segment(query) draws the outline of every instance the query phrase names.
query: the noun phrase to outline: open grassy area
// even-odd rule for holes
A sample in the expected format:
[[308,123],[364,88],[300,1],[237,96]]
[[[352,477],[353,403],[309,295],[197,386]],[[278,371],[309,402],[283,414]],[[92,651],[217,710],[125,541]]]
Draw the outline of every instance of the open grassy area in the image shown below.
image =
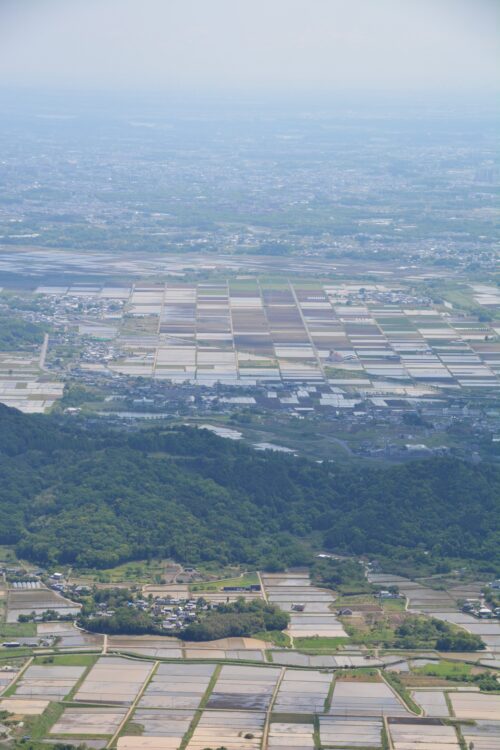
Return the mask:
[[98,654],[71,654],[61,654],[45,656],[36,656],[33,662],[38,665],[70,666],[90,666],[94,664],[98,658]]
[[384,676],[387,682],[400,697],[410,711],[418,715],[422,715],[423,712],[420,706],[415,703],[406,687],[398,676],[393,673],[385,672]]
[[336,598],[333,604],[333,609],[338,609],[342,607],[347,607],[354,608],[358,605],[375,605],[380,606],[379,602],[372,594],[355,594],[351,595],[341,595]]
[[195,593],[206,591],[217,591],[221,590],[225,587],[246,587],[252,585],[257,585],[259,580],[256,572],[247,572],[238,577],[202,582],[198,582],[190,585],[190,592]]
[[330,637],[313,636],[309,637],[304,637],[294,638],[294,645],[297,650],[310,652],[311,651],[323,651],[336,650],[342,646],[346,645],[350,639],[345,637]]
[[395,638],[395,630],[387,618],[383,616],[368,622],[364,617],[340,617],[346,631],[349,635],[352,643],[359,644],[364,644],[373,646],[377,644],[392,643]]
[[264,641],[269,642],[278,647],[283,648],[287,648],[291,647],[291,641],[288,635],[281,631],[274,630],[272,631],[260,631],[254,634],[253,637]]
[[390,599],[382,600],[381,603],[384,611],[391,612],[401,612],[405,611],[406,601],[405,597],[398,599]]
[[21,736],[29,735],[32,740],[40,740],[44,739],[53,725],[59,718],[62,714],[64,709],[63,705],[59,703],[51,702],[45,711],[39,716],[31,716],[25,717],[21,731]]
[[420,667],[416,667],[412,669],[413,674],[433,676],[448,679],[459,680],[470,675],[472,667],[468,664],[460,662],[440,661],[435,664],[428,664]]
[[36,635],[36,624],[32,622],[24,623],[12,623],[0,622],[0,639],[4,639],[15,640],[19,637],[30,637]]
[[73,570],[72,574],[72,578],[91,583],[97,583],[114,584],[125,583],[139,585],[149,583],[161,583],[164,570],[166,564],[165,561],[157,561],[136,561],[122,564],[112,568],[100,570],[89,570],[77,571]]

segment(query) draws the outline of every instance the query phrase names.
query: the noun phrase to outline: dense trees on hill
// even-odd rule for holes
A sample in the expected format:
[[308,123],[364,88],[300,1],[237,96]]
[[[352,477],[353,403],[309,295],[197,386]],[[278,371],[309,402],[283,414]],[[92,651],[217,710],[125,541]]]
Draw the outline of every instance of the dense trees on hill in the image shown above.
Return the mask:
[[229,604],[222,604],[211,610],[201,619],[187,626],[180,634],[182,639],[188,641],[205,641],[231,637],[242,637],[254,635],[262,631],[280,631],[286,629],[290,618],[288,614],[282,611],[275,605],[258,600],[247,602],[240,600]]
[[258,453],[239,443],[219,439],[206,431],[187,428],[169,429],[155,427],[141,431],[119,431],[60,418],[23,415],[0,404],[0,544],[14,544],[21,555],[41,563],[54,562],[104,568],[125,560],[162,556],[195,563],[206,559],[278,568],[284,564],[306,564],[311,557],[305,542],[313,542],[343,553],[365,553],[389,557],[404,553],[475,559],[489,562],[499,559],[500,468],[488,464],[474,465],[449,458],[434,458],[387,468],[352,468],[291,457]]
[[17,350],[39,344],[43,341],[44,328],[40,325],[26,321],[21,318],[0,312],[0,350]]
[[396,629],[397,643],[399,647],[407,649],[423,647],[431,645],[439,651],[452,652],[466,652],[484,649],[485,645],[480,637],[436,618],[426,618],[415,616],[410,616]]

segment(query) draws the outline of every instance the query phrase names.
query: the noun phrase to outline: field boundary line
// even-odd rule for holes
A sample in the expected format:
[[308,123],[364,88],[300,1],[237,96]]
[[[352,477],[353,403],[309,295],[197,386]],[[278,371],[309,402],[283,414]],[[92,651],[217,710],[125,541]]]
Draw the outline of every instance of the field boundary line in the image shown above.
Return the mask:
[[389,750],[394,750],[394,747],[390,730],[388,719],[386,715],[383,715],[382,718],[383,726],[385,731],[385,735],[387,739],[387,742]]
[[266,750],[268,742],[269,728],[270,728],[271,718],[275,702],[285,674],[286,672],[286,667],[281,667],[280,673],[274,689],[271,698],[266,714],[262,737],[261,750]]
[[35,659],[35,656],[31,656],[28,660],[18,672],[15,677],[5,688],[0,694],[0,696],[5,697],[5,693],[15,687],[22,676]]
[[261,588],[261,591],[264,599],[267,604],[268,602],[268,598],[267,593],[264,586],[260,571],[257,571],[257,574]]
[[220,673],[223,665],[219,664],[215,667],[206,689],[203,695],[187,730],[184,734],[181,742],[179,746],[180,750],[186,750],[192,738],[201,719],[210,697],[219,678]]
[[110,748],[114,746],[118,739],[121,732],[136,708],[146,689],[153,678],[158,668],[160,662],[155,660],[153,667],[148,674],[139,692],[129,708],[119,726],[105,747]]

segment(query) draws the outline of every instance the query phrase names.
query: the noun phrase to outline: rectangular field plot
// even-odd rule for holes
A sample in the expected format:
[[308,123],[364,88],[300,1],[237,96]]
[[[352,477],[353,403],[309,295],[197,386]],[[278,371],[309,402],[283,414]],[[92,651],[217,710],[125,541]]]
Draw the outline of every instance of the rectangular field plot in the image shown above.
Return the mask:
[[500,718],[496,721],[486,721],[480,720],[476,722],[474,726],[462,725],[462,733],[468,748],[473,743],[474,750],[498,750],[500,747]]
[[175,737],[167,737],[145,736],[141,737],[133,736],[119,738],[117,746],[118,750],[179,750],[181,740]]
[[467,719],[498,720],[500,716],[500,695],[491,695],[479,693],[459,693],[450,692],[449,696],[456,718]]
[[408,716],[407,710],[387,685],[382,682],[363,682],[356,680],[355,682],[339,681],[335,684],[330,712],[331,715],[344,716]]
[[160,664],[139,703],[140,708],[155,708],[186,709],[197,708],[207,688],[215,667],[212,665],[178,663],[180,664]]
[[194,711],[147,710],[139,709],[133,714],[132,725],[141,728],[143,734],[131,736],[123,735],[118,741],[118,750],[138,750],[142,748],[149,750],[177,750],[181,743],[184,735],[187,731],[194,716]]
[[[108,636],[108,653],[113,650],[160,658],[182,658],[182,650],[181,645],[177,639],[173,638],[146,636]],[[171,595],[177,595],[176,593]]]
[[445,726],[439,723],[432,724],[428,724],[423,720],[414,719],[404,723],[394,722],[389,722],[389,728],[393,743],[394,750],[459,750],[460,746],[458,740],[454,727],[449,726]]
[[424,709],[426,716],[433,717],[449,717],[449,711],[444,691],[438,690],[419,690],[412,693],[412,696],[416,703]]
[[288,632],[294,637],[310,637],[314,636],[331,637],[348,637],[342,625],[333,614],[317,615],[310,615],[302,613],[291,615],[290,623],[288,627]]
[[15,695],[30,698],[40,697],[49,700],[60,700],[67,696],[85,672],[86,667],[82,666],[44,666],[32,665],[26,671],[16,686]]
[[272,710],[277,713],[319,713],[323,711],[325,703],[333,676],[319,672],[309,672],[298,670],[287,670],[282,681]]
[[269,705],[280,673],[280,669],[224,665],[208,702],[207,707],[211,709],[237,709],[266,710]]
[[347,747],[378,748],[382,747],[381,735],[383,723],[381,719],[373,718],[363,718],[361,717],[348,719],[341,717],[325,716],[320,718],[320,731],[321,743],[326,746],[337,747]]
[[[328,609],[335,599],[332,592],[312,586],[308,573],[300,573],[265,574],[262,579],[269,601],[275,604],[287,612],[292,612],[288,632],[292,637],[308,637],[312,636],[335,637],[347,637],[345,630],[334,614]],[[294,612],[294,604],[299,604],[304,607],[302,612]]]
[[134,700],[149,674],[152,668],[152,664],[129,660],[118,657],[102,657],[92,668],[75,696],[75,700],[96,703],[130,703]]
[[15,715],[19,715],[23,716],[28,715],[41,715],[49,705],[49,701],[40,699],[26,699],[13,697],[0,700],[0,711],[7,711]]
[[230,750],[260,750],[265,718],[265,713],[246,711],[213,711],[207,710],[203,714],[187,746],[187,750],[203,750],[222,746]]
[[19,589],[9,591],[7,605],[7,622],[12,623],[17,622],[20,615],[29,615],[33,612],[40,614],[50,609],[55,611],[62,615],[74,614],[78,614],[81,606],[66,599],[59,594],[49,589],[41,588],[36,589],[18,590]]
[[0,693],[4,691],[8,686],[13,679],[17,676],[17,670],[12,669],[12,671],[0,671]]
[[112,735],[118,728],[126,715],[126,708],[67,708],[59,719],[52,728],[50,734],[53,735]]
[[313,725],[300,723],[277,723],[273,722],[270,726],[267,746],[267,750],[314,750]]

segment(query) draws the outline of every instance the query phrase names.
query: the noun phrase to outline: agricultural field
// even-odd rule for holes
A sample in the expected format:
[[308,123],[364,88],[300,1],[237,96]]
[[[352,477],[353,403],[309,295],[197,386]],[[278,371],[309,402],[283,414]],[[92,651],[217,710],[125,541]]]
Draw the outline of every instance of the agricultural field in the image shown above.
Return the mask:
[[42,359],[43,345],[36,353],[18,352],[0,352],[0,402],[27,413],[42,413],[51,409],[54,405],[63,395],[64,383],[52,374],[45,372],[43,368]]
[[394,750],[460,750],[459,740],[454,726],[445,726],[439,722],[434,723],[422,721],[418,722],[412,721],[405,722],[398,720],[390,720],[388,724]]
[[[484,688],[471,680],[486,673],[480,661],[494,669],[495,641],[483,652],[441,658],[435,651],[374,650],[346,635],[333,635],[343,626],[335,613],[349,601],[353,611],[391,618],[435,615],[461,627],[479,626],[485,639],[496,624],[467,617],[456,606],[462,595],[478,592],[478,583],[438,580],[431,589],[434,580],[415,582],[396,575],[369,574],[378,587],[397,585],[405,598],[385,601],[366,593],[336,598],[336,592],[313,585],[307,569],[280,573],[247,574],[198,582],[211,588],[204,596],[233,595],[223,590],[225,586],[263,584],[260,591],[233,592],[248,598],[259,594],[292,615],[285,648],[257,638],[228,638],[205,642],[184,642],[168,636],[101,635],[79,631],[71,622],[8,623],[10,630],[30,628],[29,640],[43,639],[44,647],[29,646],[26,658],[18,658],[16,649],[2,655],[8,668],[0,672],[0,710],[16,721],[12,736],[31,735],[37,750],[58,743],[86,744],[92,750],[204,750],[222,745],[230,750],[315,750],[319,747],[383,750],[390,739],[394,750],[459,749],[462,736],[480,750],[495,750],[499,730],[500,692],[489,684]],[[139,584],[139,593],[164,597],[167,590],[188,596],[193,583]],[[10,592],[37,595],[55,592],[41,588],[14,589]],[[161,562],[175,578],[183,572]],[[463,724],[459,733],[451,722],[473,722]]]
[[[211,283],[135,283],[125,287],[74,284],[69,287],[37,287],[34,294],[62,300],[94,300],[92,315],[78,323],[79,335],[112,342],[117,355],[106,363],[110,371],[132,376],[147,376],[175,382],[192,381],[204,385],[245,383],[249,385],[269,381],[320,383],[329,382],[340,389],[322,395],[323,405],[347,406],[344,389],[373,389],[389,381],[400,384],[395,393],[415,396],[431,393],[433,388],[499,388],[500,354],[496,325],[482,322],[471,314],[453,313],[448,309],[412,303],[403,285],[306,282],[298,280],[283,283],[267,282],[255,277],[242,282],[237,279]],[[101,302],[102,317],[95,315]]]
[[[417,281],[411,274],[380,282],[301,278],[291,263],[288,277],[278,278],[255,273],[242,279],[235,276],[219,277],[211,281],[142,281],[132,278],[120,285],[113,282],[40,285],[22,293],[32,305],[40,305],[44,323],[53,319],[55,326],[42,345],[29,352],[0,352],[0,401],[26,412],[48,411],[62,398],[67,368],[77,363],[88,379],[101,373],[150,378],[159,383],[230,387],[281,384],[294,392],[271,393],[261,405],[274,411],[280,407],[303,413],[326,409],[351,410],[367,399],[372,407],[392,408],[399,399],[407,405],[463,392],[495,396],[500,386],[500,322],[495,287],[478,284],[460,292],[443,287],[455,303],[437,304],[413,290]],[[221,393],[219,407],[255,408],[258,402],[253,394],[234,395]],[[98,386],[87,390],[87,403],[103,410]]]
[[27,589],[11,588],[8,593],[7,602],[7,623],[17,623],[20,615],[41,614],[51,609],[61,615],[75,615],[79,613],[80,606],[66,599],[58,593],[44,587],[38,583]]
[[331,705],[329,711],[330,715],[355,717],[372,716],[408,716],[408,710],[386,683],[382,681],[366,682],[360,680],[348,681],[337,681],[334,688]]
[[[268,601],[291,613],[290,622],[287,632],[293,639],[298,638],[302,639],[313,638],[317,636],[329,639],[347,638],[347,634],[342,625],[330,608],[336,598],[331,591],[312,586],[308,573],[301,573],[263,574],[262,579],[266,597]],[[331,640],[329,646],[334,646]]]

